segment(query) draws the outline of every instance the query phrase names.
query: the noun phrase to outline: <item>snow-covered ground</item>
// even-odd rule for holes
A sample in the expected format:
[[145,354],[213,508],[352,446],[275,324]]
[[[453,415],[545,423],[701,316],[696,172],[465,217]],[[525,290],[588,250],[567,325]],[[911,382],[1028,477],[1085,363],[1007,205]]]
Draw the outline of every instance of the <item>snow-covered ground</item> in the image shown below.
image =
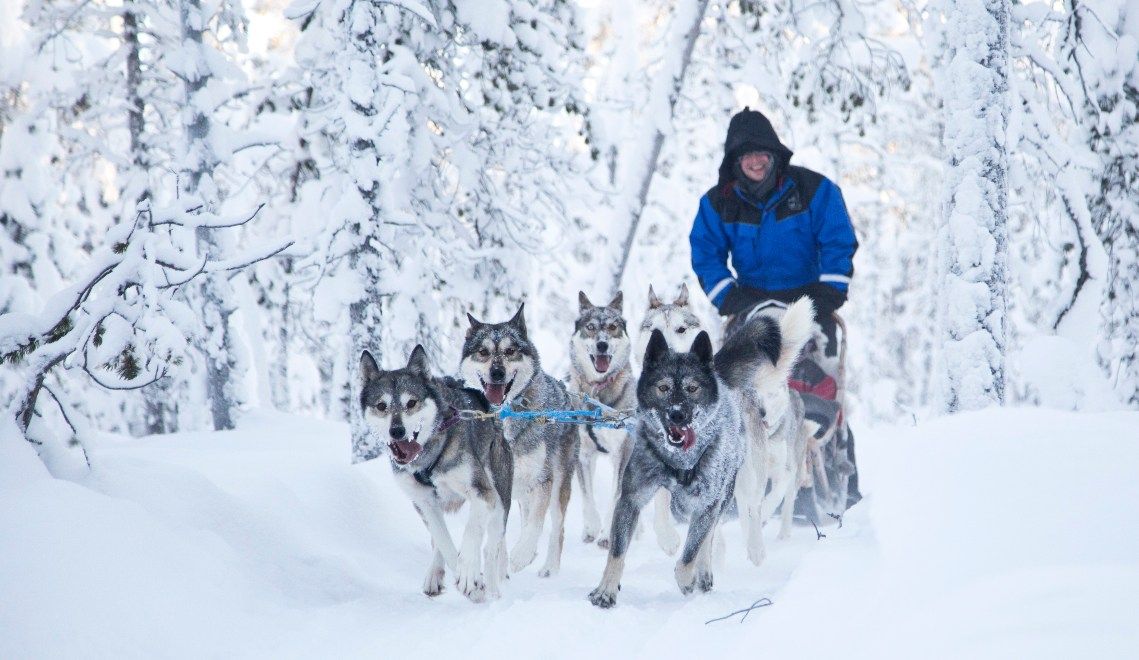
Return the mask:
[[[106,436],[91,447],[92,472],[53,480],[29,445],[0,432],[0,657],[576,657],[710,657],[714,653],[776,657],[1122,657],[1139,655],[1139,437],[1139,413],[1071,413],[1015,408],[966,414],[913,426],[861,430],[858,449],[866,500],[817,541],[812,529],[799,528],[788,543],[770,537],[768,562],[757,570],[746,561],[735,522],[728,525],[728,558],[711,595],[684,598],[673,584],[672,565],[648,532],[634,542],[617,609],[601,612],[585,600],[602,573],[604,551],[581,543],[579,503],[573,500],[564,570],[554,578],[538,579],[534,566],[509,580],[502,600],[479,607],[451,590],[433,601],[419,592],[428,560],[427,534],[381,460],[351,467],[344,425],[282,415],[248,417],[241,430],[128,440]],[[752,612],[745,622],[703,623],[767,596],[775,605]]]

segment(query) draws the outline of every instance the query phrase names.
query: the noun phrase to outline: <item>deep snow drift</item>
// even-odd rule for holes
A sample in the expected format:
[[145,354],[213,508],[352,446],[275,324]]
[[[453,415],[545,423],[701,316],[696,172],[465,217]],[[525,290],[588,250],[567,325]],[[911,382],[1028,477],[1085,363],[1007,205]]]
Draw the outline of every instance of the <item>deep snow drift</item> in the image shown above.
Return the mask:
[[[535,564],[506,583],[502,600],[479,607],[451,589],[434,601],[419,593],[428,558],[428,536],[405,498],[395,487],[384,459],[351,467],[345,425],[280,415],[247,417],[242,430],[126,440],[104,436],[90,448],[93,471],[64,480],[51,478],[30,446],[2,432],[0,442],[0,657],[337,657],[410,657],[623,656],[706,657],[713,652],[832,657],[1124,657],[1139,649],[1134,613],[1139,611],[1139,413],[1070,413],[1020,408],[965,414],[912,427],[865,429],[859,433],[859,457],[867,498],[819,541],[811,528],[798,528],[790,542],[778,542],[769,526],[769,559],[759,570],[747,563],[736,522],[727,523],[728,556],[711,595],[684,598],[672,582],[672,559],[661,554],[650,530],[634,541],[617,609],[598,611],[585,598],[602,574],[604,551],[580,543],[580,503],[572,501],[562,573],[539,580]],[[743,607],[765,595],[775,604],[734,620],[705,625],[704,621]],[[517,516],[511,516],[510,541],[517,536]]]

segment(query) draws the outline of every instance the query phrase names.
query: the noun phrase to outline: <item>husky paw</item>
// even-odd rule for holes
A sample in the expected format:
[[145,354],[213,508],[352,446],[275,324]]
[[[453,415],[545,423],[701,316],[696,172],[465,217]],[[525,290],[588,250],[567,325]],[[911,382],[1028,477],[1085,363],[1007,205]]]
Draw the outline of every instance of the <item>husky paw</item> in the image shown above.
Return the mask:
[[782,528],[779,532],[777,536],[777,540],[783,541],[788,540],[791,536],[791,530],[788,526],[787,528]]
[[696,573],[694,564],[685,564],[678,562],[674,571],[678,586],[683,595],[689,595],[693,593],[696,585]]
[[538,572],[538,576],[542,578],[546,578],[554,576],[558,573],[559,568],[544,567]]
[[610,540],[606,537],[602,537],[597,539],[597,547],[604,549],[608,549],[610,545]]
[[432,570],[425,579],[423,589],[424,594],[431,597],[439,595],[445,590],[445,573],[444,569]]
[[764,561],[766,557],[766,548],[761,535],[757,538],[750,538],[747,545],[747,552],[749,560],[756,566],[760,566]]
[[696,586],[703,593],[707,593],[713,589],[713,574],[709,571],[699,571],[697,575]]
[[679,551],[682,541],[682,539],[675,529],[670,526],[666,527],[657,527],[656,534],[658,545],[666,555],[673,556]]
[[485,583],[483,581],[482,576],[475,573],[466,573],[460,570],[460,574],[456,581],[457,588],[469,599],[473,602],[477,603],[481,603],[485,601],[487,596]]
[[582,539],[584,543],[591,543],[601,535],[601,528],[600,521],[594,513],[592,520],[587,519],[583,527]]
[[518,573],[532,563],[536,557],[537,553],[537,548],[521,548],[515,547],[510,556],[510,561],[509,565],[511,573]]
[[480,603],[486,600],[486,586],[477,561],[464,561],[461,555],[457,571],[456,582],[457,588],[468,598],[473,602]]
[[766,558],[766,551],[765,547],[761,546],[759,548],[755,548],[749,545],[748,550],[748,559],[757,567],[763,564]]
[[616,592],[609,591],[599,586],[589,594],[589,599],[592,604],[598,607],[605,609],[611,608],[615,605],[617,596]]

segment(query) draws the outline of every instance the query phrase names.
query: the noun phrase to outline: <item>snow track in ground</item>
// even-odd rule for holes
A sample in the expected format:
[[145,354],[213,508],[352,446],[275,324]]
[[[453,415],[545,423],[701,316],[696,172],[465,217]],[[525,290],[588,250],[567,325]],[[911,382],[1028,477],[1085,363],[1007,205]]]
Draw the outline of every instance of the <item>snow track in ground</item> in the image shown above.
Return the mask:
[[[859,459],[869,498],[819,542],[811,529],[797,528],[791,541],[778,542],[769,527],[768,562],[757,570],[744,557],[737,523],[729,523],[727,559],[712,594],[684,599],[672,581],[672,560],[658,550],[650,526],[633,544],[617,608],[601,612],[586,601],[604,566],[604,551],[581,543],[580,503],[572,500],[563,570],[555,578],[539,579],[534,565],[506,582],[503,600],[476,607],[451,589],[432,601],[419,592],[428,561],[427,534],[382,461],[350,466],[345,426],[288,416],[249,416],[240,431],[129,440],[106,437],[91,448],[94,471],[73,481],[51,478],[29,446],[4,436],[0,451],[0,657],[419,657],[612,656],[703,657],[711,653],[863,657],[1127,656],[1139,649],[1139,634],[1128,617],[1139,608],[1139,442],[1139,413],[1079,414],[1025,409],[986,411],[921,425],[860,432]],[[776,603],[738,622],[703,623],[766,596]],[[462,515],[451,517],[453,533],[461,527]],[[517,536],[517,520],[511,520],[509,540]],[[609,470],[598,470],[603,489]]]

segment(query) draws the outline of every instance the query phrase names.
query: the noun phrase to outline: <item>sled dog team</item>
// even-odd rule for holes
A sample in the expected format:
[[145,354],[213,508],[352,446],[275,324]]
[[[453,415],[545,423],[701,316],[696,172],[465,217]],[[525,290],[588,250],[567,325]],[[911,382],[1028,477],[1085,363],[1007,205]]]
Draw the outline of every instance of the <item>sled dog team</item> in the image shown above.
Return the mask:
[[[670,305],[649,291],[649,306],[634,349],[622,310],[621,292],[608,305],[594,305],[580,292],[580,311],[570,343],[571,388],[617,410],[636,410],[628,430],[550,423],[525,418],[469,419],[462,410],[489,411],[504,403],[536,410],[572,410],[574,400],[564,384],[544,371],[534,344],[529,339],[522,306],[508,322],[486,324],[470,315],[460,363],[462,381],[432,376],[424,349],[417,345],[404,368],[383,371],[367,351],[361,357],[361,407],[370,431],[387,440],[394,475],[429,530],[433,555],[422,590],[431,597],[444,591],[446,572],[462,593],[475,602],[499,596],[503,579],[534,562],[547,512],[552,526],[540,577],[558,572],[565,537],[564,522],[576,471],[584,509],[584,540],[608,549],[608,559],[599,585],[588,597],[593,604],[607,609],[616,603],[626,553],[645,505],[654,500],[654,529],[660,547],[670,555],[680,551],[674,574],[682,594],[712,589],[718,525],[725,514],[736,514],[745,528],[748,558],[757,565],[764,560],[763,524],[781,507],[780,539],[790,534],[795,499],[805,468],[810,423],[805,424],[802,400],[787,384],[791,369],[814,329],[812,303],[804,297],[788,308],[755,315],[716,352],[709,335],[688,306],[688,291],[685,287]],[[617,486],[613,503],[598,506],[592,483],[597,459],[609,459]],[[444,512],[457,510],[465,501],[470,509],[458,548],[445,525]],[[504,539],[511,501],[520,503],[521,535],[508,553]],[[672,518],[689,523],[686,537],[678,537]],[[643,357],[639,379],[630,360],[633,351]]]

